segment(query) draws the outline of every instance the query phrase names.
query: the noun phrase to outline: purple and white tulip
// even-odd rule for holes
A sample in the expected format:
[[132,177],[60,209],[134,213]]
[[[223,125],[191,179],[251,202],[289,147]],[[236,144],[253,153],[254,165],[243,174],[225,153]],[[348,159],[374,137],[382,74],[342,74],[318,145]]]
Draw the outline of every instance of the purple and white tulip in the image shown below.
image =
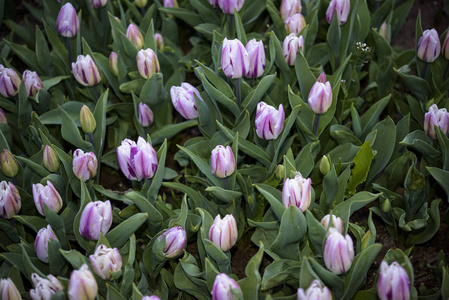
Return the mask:
[[139,137],[137,143],[129,139],[125,139],[117,149],[118,162],[121,170],[126,177],[131,180],[140,180],[144,178],[152,178],[157,170],[158,162],[157,154],[153,147],[141,137]]
[[222,220],[220,216],[221,215],[217,215],[209,231],[209,239],[219,248],[223,251],[227,251],[231,249],[235,244],[237,240],[238,236],[238,231],[236,221],[232,214],[227,214]]
[[424,130],[428,136],[432,138],[432,139],[436,139],[437,137],[435,129],[435,126],[439,127],[441,131],[445,134],[447,134],[449,127],[449,114],[445,108],[439,109],[436,104],[432,104],[434,105],[430,106],[428,111],[425,115],[424,122]]
[[286,61],[289,66],[293,66],[295,63],[296,58],[299,50],[304,51],[304,39],[302,35],[298,37],[295,33],[292,33],[286,37],[283,42],[283,51],[284,57]]
[[71,3],[66,3],[60,10],[56,22],[58,33],[65,37],[71,38],[77,34],[79,29],[79,20],[75,9]]
[[17,73],[11,68],[3,68],[1,72],[0,73],[0,93],[2,96],[6,98],[13,97],[18,93],[21,81]]
[[112,224],[112,208],[109,200],[105,201],[106,202],[101,201],[89,202],[85,207],[81,215],[80,221],[79,232],[84,238],[91,240],[98,240],[101,232],[104,236],[108,231]]
[[322,286],[319,280],[315,279],[305,291],[301,288],[298,289],[297,294],[297,300],[332,300],[332,295],[330,290],[326,286]]
[[127,38],[135,45],[138,50],[142,49],[144,45],[144,39],[142,34],[138,28],[135,24],[130,24],[127,29],[126,34]]
[[278,110],[264,102],[258,102],[257,109],[255,121],[255,127],[257,135],[261,138],[267,140],[274,140],[279,136],[283,129],[283,124],[285,116],[283,106],[284,105],[280,104]]
[[0,279],[0,299],[5,300],[20,300],[22,299],[21,295],[11,278],[6,278],[8,279]]
[[77,270],[72,271],[70,278],[68,290],[68,296],[69,300],[77,300],[81,299],[86,300],[93,300],[96,298],[98,291],[98,286],[94,276],[85,263]]
[[196,104],[195,95],[202,101],[203,100],[198,90],[190,84],[184,81],[179,88],[179,86],[172,86],[170,90],[170,94],[173,105],[176,110],[186,119],[194,119],[198,117],[198,112]]
[[41,278],[37,273],[32,273],[31,279],[35,288],[30,290],[30,296],[32,300],[50,300],[55,293],[59,291],[63,292],[63,288],[59,280],[55,276],[51,275],[47,275],[47,279]]
[[284,184],[282,192],[282,199],[283,205],[287,208],[293,205],[299,208],[303,212],[309,208],[311,201],[311,178],[306,178],[308,179],[303,178],[301,174],[299,174],[293,179],[286,178]]
[[86,153],[80,149],[76,149],[73,155],[73,171],[76,177],[85,181],[96,176],[98,162],[96,156],[93,152],[88,152]]
[[165,247],[163,251],[167,259],[168,258],[173,258],[178,256],[182,252],[185,247],[187,239],[185,229],[180,226],[176,226],[178,227],[173,227],[169,229],[159,236],[158,239],[160,242],[165,236]]
[[94,62],[89,54],[85,55],[87,56],[78,55],[76,63],[71,64],[73,74],[75,78],[81,85],[86,86],[93,86],[101,82],[101,76],[97,66]]
[[148,48],[144,50],[143,49],[139,51],[136,58],[137,64],[138,69],[140,74],[143,78],[147,79],[151,78],[154,73],[159,73],[160,69],[159,62],[157,58],[156,54],[152,49]]
[[350,0],[331,0],[331,1],[326,12],[326,19],[329,24],[331,23],[334,16],[335,11],[337,11],[337,17],[340,25],[342,25],[346,23],[350,10]]
[[282,0],[281,6],[280,7],[280,11],[281,17],[284,21],[290,17],[291,17],[296,14],[300,14],[301,12],[301,1],[299,0]]
[[265,68],[265,53],[264,46],[261,40],[257,42],[255,38],[251,40],[249,40],[246,46],[246,50],[248,54],[249,58],[249,68],[247,72],[246,77],[251,78],[257,78],[263,75]]
[[13,183],[4,181],[0,181],[0,217],[6,219],[10,219],[20,211],[21,207],[21,198],[18,190]]
[[240,287],[235,280],[230,277],[224,273],[219,273],[215,278],[212,290],[212,300],[231,300],[235,299],[239,294],[242,299],[242,291]]
[[221,66],[223,71],[227,77],[235,79],[240,78],[247,74],[249,67],[249,56],[243,44],[237,39],[229,40],[226,37],[223,41],[221,62]]
[[309,93],[308,102],[309,106],[315,114],[323,114],[327,112],[330,107],[332,103],[332,89],[329,81],[326,81],[326,75],[322,72],[312,87]]
[[378,296],[381,300],[388,300],[392,299],[397,300],[406,300],[410,299],[410,286],[411,288],[410,280],[408,274],[404,268],[396,261],[389,266],[386,261],[382,261],[380,268],[380,274],[378,278],[377,288],[377,292]]
[[422,34],[418,42],[417,49],[417,57],[426,63],[430,63],[435,61],[438,57],[440,53],[441,46],[438,34],[434,28],[430,30],[425,30]]
[[37,256],[42,262],[47,263],[48,263],[49,259],[48,254],[48,243],[50,239],[58,240],[51,226],[49,224],[48,226],[40,229],[37,234],[34,244],[34,250]]
[[23,74],[22,78],[24,82],[28,97],[34,97],[37,93],[39,90],[43,88],[43,85],[41,80],[36,72],[33,72],[29,70],[25,70]]
[[225,178],[229,176],[234,172],[236,167],[236,163],[234,155],[230,146],[225,147],[221,145],[217,145],[211,152],[211,170],[213,174],[220,178]]
[[351,238],[348,234],[344,236],[335,229],[330,227],[327,239],[325,243],[324,250],[324,261],[327,268],[329,270],[335,274],[339,275],[344,273],[348,271],[351,267],[354,256],[354,249],[353,242]]
[[294,33],[297,37],[300,33],[306,26],[306,22],[304,16],[301,14],[295,14],[290,17],[289,17],[285,20],[284,25],[288,35],[292,33]]
[[122,266],[122,259],[120,253],[117,248],[109,248],[101,243],[96,249],[94,254],[89,256],[89,258],[92,268],[96,274],[104,280],[111,280],[116,279],[113,273],[120,271]]
[[63,203],[62,199],[59,193],[50,181],[48,179],[46,187],[40,183],[32,185],[33,198],[35,205],[39,213],[44,216],[44,202],[48,208],[56,213],[58,213],[62,207]]

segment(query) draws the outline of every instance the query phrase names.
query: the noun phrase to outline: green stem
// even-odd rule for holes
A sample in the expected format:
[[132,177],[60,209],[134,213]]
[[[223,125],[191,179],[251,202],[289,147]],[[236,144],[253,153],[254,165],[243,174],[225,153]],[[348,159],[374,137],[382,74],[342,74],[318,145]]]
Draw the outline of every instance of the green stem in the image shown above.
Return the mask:
[[428,72],[429,63],[425,63],[425,65],[423,71],[423,79],[426,80],[427,80]]
[[144,127],[145,132],[146,136],[145,139],[149,134],[150,136],[150,129],[149,131],[150,126],[146,126],[148,127]]
[[71,41],[69,37],[66,38],[66,39],[68,54],[68,59],[69,65],[68,63],[69,69],[69,70],[71,69],[72,57],[72,52]]
[[87,133],[87,135],[89,139],[89,140],[93,147],[94,147],[94,140],[93,133]]
[[98,92],[95,85],[93,86],[92,86],[95,97],[95,101],[97,101],[99,97],[98,94]]
[[241,95],[240,82],[240,78],[236,78],[235,84],[236,86],[236,90],[237,104],[240,110],[241,106]]
[[229,20],[229,36],[231,39],[234,35],[233,36],[234,22],[234,16],[235,15],[231,14]]
[[313,131],[315,136],[317,136],[318,128],[320,117],[322,115],[318,114],[315,117],[314,127]]
[[150,187],[152,183],[152,182],[151,178],[148,178],[146,179],[147,183],[149,189]]
[[228,181],[228,177],[224,177],[226,178],[223,178],[224,187],[227,191],[229,188]]

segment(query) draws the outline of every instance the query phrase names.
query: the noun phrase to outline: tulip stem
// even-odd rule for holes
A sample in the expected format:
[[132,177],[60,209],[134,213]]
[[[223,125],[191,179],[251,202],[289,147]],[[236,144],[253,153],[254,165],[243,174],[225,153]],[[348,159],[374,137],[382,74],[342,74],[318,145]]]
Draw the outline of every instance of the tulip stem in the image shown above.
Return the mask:
[[147,180],[146,178],[148,187],[149,189],[150,187],[152,183],[152,182],[151,178],[147,178]]
[[240,78],[236,78],[235,84],[236,86],[236,90],[237,104],[240,110],[241,106],[241,95],[240,82]]
[[95,85],[91,88],[93,88],[93,90],[95,97],[95,101],[97,101],[99,97],[98,94],[98,92]]
[[448,74],[449,68],[449,63],[448,63],[445,69],[444,76],[443,78],[446,78]]
[[94,140],[93,133],[87,133],[87,135],[89,139],[89,140],[93,147],[94,147]]
[[69,69],[70,71],[71,67],[72,59],[72,54],[71,41],[69,37],[67,37],[66,40],[68,53]]
[[229,188],[228,181],[228,177],[224,177],[226,178],[223,178],[224,187],[227,191]]
[[423,79],[426,80],[427,80],[428,73],[428,69],[429,63],[425,63],[425,65],[423,71]]
[[234,36],[233,33],[234,25],[233,27],[234,23],[234,16],[235,15],[231,14],[229,20],[229,37],[233,37]]
[[144,15],[145,17],[146,12],[144,7],[142,7],[139,9],[143,17]]
[[315,136],[317,136],[318,128],[320,117],[321,115],[320,114],[316,114],[315,117],[314,127],[313,131]]

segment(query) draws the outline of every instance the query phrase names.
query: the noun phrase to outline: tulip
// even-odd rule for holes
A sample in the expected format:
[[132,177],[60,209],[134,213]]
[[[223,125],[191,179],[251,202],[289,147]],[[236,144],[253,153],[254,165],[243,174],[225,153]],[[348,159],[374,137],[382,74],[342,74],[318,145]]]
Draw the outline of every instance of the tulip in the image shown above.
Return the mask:
[[231,175],[235,171],[236,165],[235,159],[234,155],[230,146],[225,147],[221,145],[217,145],[212,151],[211,156],[211,170],[213,174],[220,178],[225,178]]
[[301,1],[299,0],[282,0],[280,11],[281,17],[284,21],[290,17],[291,17],[296,14],[300,14],[301,12]]
[[300,300],[332,300],[332,296],[331,292],[326,286],[322,286],[319,280],[315,279],[305,291],[301,288],[298,289],[297,294],[297,299]]
[[55,151],[51,146],[47,145],[44,147],[43,158],[44,165],[49,172],[54,172],[58,170],[60,165],[60,161]]
[[335,274],[339,275],[344,273],[348,271],[351,267],[354,256],[354,252],[353,241],[349,235],[344,236],[335,229],[331,227],[328,232],[328,236],[324,248],[324,261],[327,268],[329,270]]
[[173,227],[169,229],[162,234],[158,237],[158,241],[165,239],[165,247],[163,251],[167,259],[168,258],[173,258],[179,255],[183,250],[186,244],[187,239],[185,231],[183,227],[177,226],[179,227]]
[[[340,234],[343,234],[344,230],[344,225],[342,219],[339,217],[334,216],[336,215],[332,215],[332,226],[331,228],[335,228]],[[331,216],[330,214],[328,214],[322,218],[321,223],[323,227],[327,230],[329,228],[329,224]]]
[[89,202],[85,207],[81,215],[79,229],[80,234],[85,238],[91,240],[98,240],[101,232],[104,236],[106,234],[111,226],[112,222],[112,208],[109,200],[105,201],[106,202],[101,201]]
[[174,107],[185,119],[194,119],[198,117],[198,113],[196,103],[195,94],[199,100],[203,101],[203,100],[198,90],[190,84],[186,82],[183,82],[180,87],[176,86],[172,86],[170,90],[171,99]]
[[76,149],[73,155],[73,171],[76,177],[85,181],[96,176],[97,170],[97,164],[98,164],[96,156],[93,152],[89,152],[85,153],[80,149]]
[[109,65],[111,73],[115,76],[118,76],[117,59],[118,57],[116,53],[112,51],[109,57]]
[[22,299],[21,295],[11,278],[6,278],[8,279],[0,279],[0,299],[5,300],[20,300]]
[[0,74],[0,94],[4,97],[6,98],[13,97],[18,93],[21,81],[18,75],[13,69],[9,68],[3,68],[3,70]]
[[107,3],[107,0],[90,0],[90,2],[93,8],[97,8],[96,9],[104,7]]
[[49,259],[48,254],[48,243],[50,239],[58,240],[51,226],[49,224],[48,226],[40,229],[37,234],[34,244],[34,250],[37,256],[42,262],[47,263],[48,263]]
[[140,8],[144,8],[147,5],[148,1],[149,0],[135,0],[134,2],[136,6]]
[[153,112],[149,106],[147,104],[143,103],[139,103],[138,110],[138,119],[140,123],[143,127],[147,127],[151,125],[153,123],[153,119],[154,117]]
[[5,71],[6,70],[8,69],[6,68],[1,64],[0,65],[0,76],[1,74],[1,73]]
[[257,78],[263,75],[265,67],[265,52],[263,43],[260,41],[257,42],[255,38],[247,42],[246,48],[249,58],[249,68],[247,72],[246,77],[251,78]]
[[5,112],[4,113],[3,109],[0,108],[0,124],[5,124],[7,125],[8,121],[7,123],[7,118]]
[[447,60],[449,60],[449,31],[448,31],[441,50],[442,53],[446,59]]
[[44,202],[48,208],[56,213],[58,213],[62,207],[63,204],[61,196],[50,181],[47,181],[47,187],[39,183],[37,184],[33,184],[32,187],[33,197],[35,205],[39,213],[44,216]]
[[377,292],[378,296],[381,300],[387,300],[391,299],[398,300],[406,300],[410,299],[410,288],[411,286],[409,277],[406,271],[399,263],[395,261],[389,266],[386,261],[382,261],[380,268],[380,274],[378,278],[377,288]]
[[386,39],[388,42],[388,26],[386,22],[384,21],[381,25],[379,29],[379,35],[380,35]]
[[259,102],[257,106],[257,110],[256,114],[255,123],[256,132],[259,137],[266,140],[273,140],[277,138],[283,130],[284,114],[283,104],[280,104],[278,110],[264,102]]
[[80,120],[81,126],[84,132],[87,133],[92,133],[95,131],[96,125],[96,121],[91,111],[88,106],[84,105],[83,105],[80,111]]
[[242,291],[240,287],[235,280],[229,277],[224,273],[219,273],[215,278],[212,290],[212,300],[232,300],[238,298],[242,298]]
[[171,7],[176,8],[178,7],[178,3],[177,0],[163,0],[163,6],[166,7]]
[[225,14],[234,14],[234,10],[240,11],[244,3],[244,0],[218,0],[218,5]]
[[28,71],[30,70],[25,70],[22,77],[24,82],[28,97],[34,97],[37,93],[43,86],[41,79],[39,77],[36,72]]
[[163,51],[164,49],[164,41],[162,35],[159,33],[155,33],[154,38],[156,43],[156,47],[159,51]]
[[297,174],[294,179],[288,179],[290,178],[285,179],[285,180],[282,192],[282,201],[285,207],[287,208],[293,205],[299,208],[303,212],[309,208],[311,201],[311,178],[306,178],[308,179],[303,178],[301,174]]
[[436,104],[432,104],[434,105],[430,106],[428,111],[425,115],[424,122],[424,130],[428,136],[432,138],[432,139],[436,139],[437,137],[435,129],[435,126],[438,126],[443,133],[447,134],[449,127],[449,114],[445,108],[439,109]]
[[337,13],[337,17],[340,25],[342,25],[346,23],[349,14],[350,8],[350,0],[331,0],[331,1],[326,12],[326,19],[329,24],[331,24],[335,11],[336,9]]
[[154,295],[150,296],[145,296],[140,300],[161,300],[160,298]]
[[159,62],[155,53],[152,49],[148,48],[144,50],[143,49],[139,51],[136,58],[137,64],[138,69],[140,74],[143,78],[147,79],[151,78],[154,73],[159,73],[160,69]]
[[121,170],[126,177],[131,180],[140,180],[144,178],[152,178],[157,170],[158,162],[157,154],[153,147],[141,137],[139,137],[137,143],[129,139],[125,139],[117,149],[118,162]]
[[79,20],[77,16],[75,8],[73,7],[71,3],[66,3],[61,9],[58,15],[56,23],[58,33],[65,37],[70,38],[74,36],[78,33],[79,27]]
[[284,57],[286,61],[289,66],[293,66],[295,63],[296,57],[300,47],[303,52],[304,50],[304,40],[302,36],[302,35],[298,37],[293,33],[292,33],[286,37],[283,42],[283,51]]
[[30,290],[30,296],[32,300],[50,300],[55,293],[59,291],[63,292],[63,288],[60,282],[56,277],[50,274],[46,277],[49,279],[44,279],[37,274],[32,272],[31,279],[33,283],[34,287],[35,288]]
[[96,298],[98,291],[98,286],[96,281],[92,273],[86,264],[84,264],[77,270],[72,271],[70,278],[68,290],[68,294],[69,300],[77,300],[81,299],[86,300],[93,300]]
[[332,89],[329,81],[326,81],[326,75],[322,72],[312,87],[309,93],[308,102],[309,106],[315,114],[325,114],[330,107],[332,103]]
[[241,42],[237,39],[229,40],[226,37],[223,41],[221,62],[221,66],[223,71],[227,77],[232,78],[240,78],[245,75],[246,75],[249,69],[249,57],[247,52],[245,48]]
[[117,248],[109,248],[101,243],[96,249],[94,254],[89,256],[89,258],[92,268],[96,274],[100,277],[105,280],[112,280],[117,278],[114,273],[120,271],[122,266],[122,259],[120,253]]
[[20,211],[21,205],[21,198],[19,193],[17,189],[13,183],[4,181],[0,181],[0,217],[6,219],[10,219]]
[[299,35],[302,30],[306,26],[306,22],[304,16],[301,14],[296,14],[287,18],[285,21],[284,25],[288,35],[292,33],[296,34],[294,35]]
[[440,53],[441,47],[439,37],[437,32],[434,28],[430,30],[425,30],[420,38],[418,42],[417,49],[417,57],[426,63],[430,63],[435,61],[438,57]]
[[3,174],[9,177],[14,177],[18,174],[20,166],[15,158],[12,154],[8,149],[3,149],[2,153],[0,155],[0,164]]
[[328,156],[323,155],[322,159],[319,166],[319,169],[322,174],[325,175],[331,170],[331,166],[330,157]]
[[81,85],[88,86],[93,86],[101,82],[101,76],[97,66],[94,62],[89,54],[85,55],[87,56],[78,55],[76,63],[71,64],[72,68],[72,72],[75,78]]
[[209,231],[209,239],[219,248],[223,251],[227,251],[231,249],[235,244],[237,240],[238,235],[238,231],[236,221],[232,214],[227,214],[222,220],[220,216],[221,215],[217,215]]
[[208,0],[209,4],[210,4],[215,8],[219,7],[219,0]]
[[126,34],[127,38],[135,45],[137,49],[142,49],[144,45],[144,41],[142,33],[139,31],[138,27],[134,24],[130,24],[127,29]]

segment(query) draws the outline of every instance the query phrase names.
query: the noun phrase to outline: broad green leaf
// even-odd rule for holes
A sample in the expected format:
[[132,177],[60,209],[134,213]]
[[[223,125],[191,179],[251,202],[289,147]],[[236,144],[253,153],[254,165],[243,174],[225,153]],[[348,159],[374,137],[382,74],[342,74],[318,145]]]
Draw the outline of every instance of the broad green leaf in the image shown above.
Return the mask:
[[354,159],[354,168],[352,169],[351,176],[348,183],[346,187],[346,191],[349,196],[355,195],[356,191],[356,187],[367,179],[368,173],[370,169],[371,163],[376,153],[371,148],[367,140],[361,147]]

